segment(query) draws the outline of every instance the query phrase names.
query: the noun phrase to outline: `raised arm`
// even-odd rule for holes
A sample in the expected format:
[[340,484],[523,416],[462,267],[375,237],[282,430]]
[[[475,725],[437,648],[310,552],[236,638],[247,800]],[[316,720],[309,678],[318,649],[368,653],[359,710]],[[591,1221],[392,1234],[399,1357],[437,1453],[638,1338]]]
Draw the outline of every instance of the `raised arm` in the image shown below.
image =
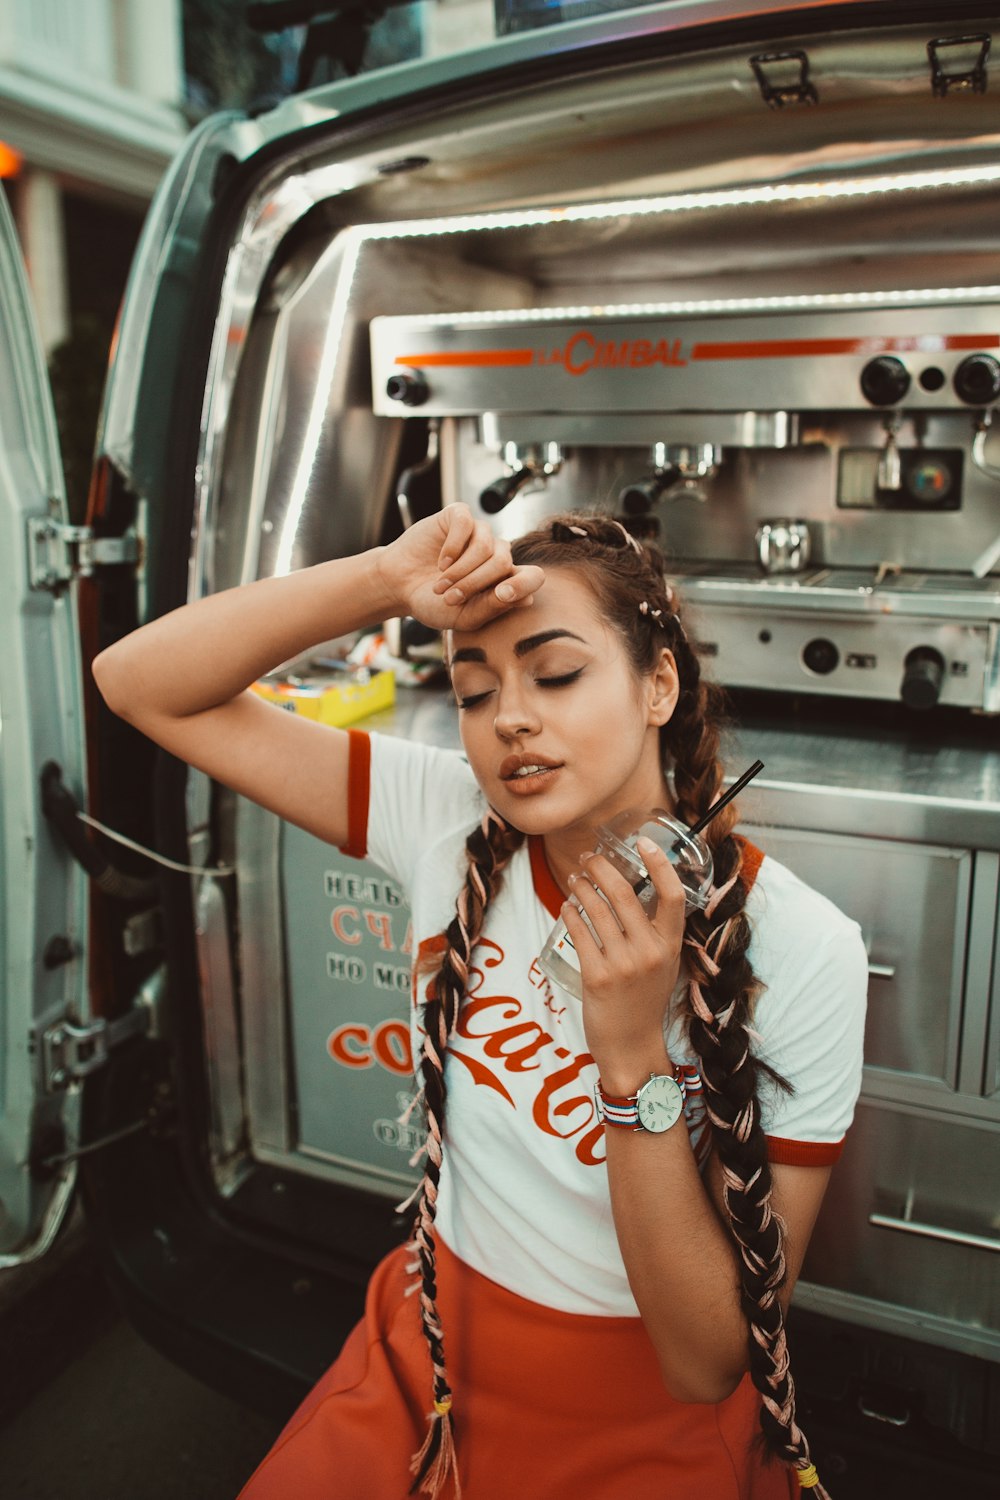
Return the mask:
[[514,568],[509,549],[463,506],[453,506],[421,521],[390,545],[216,594],[155,620],[99,654],[93,665],[94,678],[110,708],[168,751],[322,839],[341,845],[347,839],[347,733],[278,710],[248,689],[270,670],[321,642],[406,613],[434,628],[474,628],[508,609],[526,604],[544,580],[540,568]]

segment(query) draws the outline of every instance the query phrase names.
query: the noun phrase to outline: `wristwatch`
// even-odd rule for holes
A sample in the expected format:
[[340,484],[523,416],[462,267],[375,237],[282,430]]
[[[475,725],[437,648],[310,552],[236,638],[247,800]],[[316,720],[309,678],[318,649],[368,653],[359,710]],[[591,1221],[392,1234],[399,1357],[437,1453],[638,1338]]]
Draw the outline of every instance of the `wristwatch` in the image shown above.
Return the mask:
[[682,1115],[686,1089],[683,1075],[651,1074],[649,1080],[639,1088],[635,1095],[623,1098],[605,1095],[599,1080],[594,1089],[598,1118],[608,1125],[653,1133],[663,1133],[671,1128]]

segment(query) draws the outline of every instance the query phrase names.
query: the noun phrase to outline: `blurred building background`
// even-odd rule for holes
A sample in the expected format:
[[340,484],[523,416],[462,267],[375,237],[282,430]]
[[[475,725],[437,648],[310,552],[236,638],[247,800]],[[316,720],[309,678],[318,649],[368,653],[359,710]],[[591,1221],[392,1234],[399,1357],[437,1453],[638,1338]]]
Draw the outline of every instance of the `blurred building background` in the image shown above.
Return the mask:
[[0,0],[0,170],[19,232],[53,387],[72,518],[82,519],[107,355],[125,282],[146,209],[164,170],[194,123],[217,109],[260,110],[299,89],[415,58],[473,47],[510,28],[511,0],[370,0],[352,7],[339,0],[130,0]]

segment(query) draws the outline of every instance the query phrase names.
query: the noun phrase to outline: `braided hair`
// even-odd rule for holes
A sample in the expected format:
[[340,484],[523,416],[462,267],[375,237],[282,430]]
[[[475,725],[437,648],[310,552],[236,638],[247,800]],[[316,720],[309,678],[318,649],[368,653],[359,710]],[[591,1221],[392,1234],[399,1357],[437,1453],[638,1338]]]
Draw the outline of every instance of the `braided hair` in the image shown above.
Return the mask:
[[[783,1083],[751,1050],[751,1017],[759,986],[747,957],[751,931],[744,909],[747,887],[741,877],[743,844],[733,833],[738,813],[731,803],[704,830],[713,854],[716,888],[706,908],[688,915],[684,941],[690,976],[686,1018],[691,1043],[699,1058],[714,1146],[721,1166],[728,1226],[737,1251],[742,1309],[748,1325],[748,1367],[761,1399],[761,1436],[769,1449],[796,1470],[801,1484],[823,1500],[806,1437],[798,1425],[779,1292],[785,1281],[783,1226],[772,1206],[772,1179],[757,1093],[764,1077]],[[665,580],[666,559],[654,543],[638,541],[621,523],[604,515],[572,514],[557,517],[512,544],[514,564],[572,568],[592,589],[608,622],[618,630],[637,676],[650,673],[665,645],[675,655],[680,689],[675,711],[660,732],[665,769],[671,774],[677,815],[690,825],[699,820],[724,787],[719,747],[725,696],[719,686],[702,678],[698,657],[679,617],[675,593]],[[504,868],[524,838],[491,811],[467,841],[468,868],[439,970],[428,987],[420,1070],[428,1124],[426,1171],[418,1192],[414,1242],[419,1261],[422,1323],[433,1366],[435,1411],[424,1447],[413,1459],[414,1485],[435,1496],[454,1464],[451,1404],[436,1297],[433,1226],[444,1124],[444,1057],[464,994],[470,957],[480,935],[488,903],[499,890]]]
[[466,992],[471,956],[480,936],[488,904],[500,889],[503,870],[525,838],[490,809],[466,841],[467,866],[465,880],[456,903],[456,913],[445,932],[446,946],[440,967],[427,988],[422,1018],[424,1031],[419,1060],[419,1075],[427,1126],[424,1173],[416,1193],[412,1248],[415,1252],[412,1269],[418,1273],[420,1318],[432,1365],[434,1411],[424,1443],[411,1462],[411,1494],[419,1487],[432,1496],[437,1494],[450,1472],[454,1473],[456,1492],[460,1497],[451,1414],[452,1397],[445,1359],[443,1332],[437,1306],[435,1216],[442,1157],[446,1096],[445,1054]]

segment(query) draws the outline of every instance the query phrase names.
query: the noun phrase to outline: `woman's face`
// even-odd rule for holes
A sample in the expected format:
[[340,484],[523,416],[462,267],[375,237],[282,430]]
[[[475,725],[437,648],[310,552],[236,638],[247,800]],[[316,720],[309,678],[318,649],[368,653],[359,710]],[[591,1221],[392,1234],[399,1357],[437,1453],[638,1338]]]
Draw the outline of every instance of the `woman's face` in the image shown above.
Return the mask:
[[658,667],[645,678],[637,678],[619,633],[604,621],[591,589],[570,568],[547,569],[546,581],[530,607],[511,611],[479,630],[452,634],[449,657],[464,749],[480,785],[497,812],[526,833],[549,834],[563,829],[585,831],[628,807],[662,805],[668,795],[661,767],[658,728],[671,717],[678,692],[673,656],[664,649]]

